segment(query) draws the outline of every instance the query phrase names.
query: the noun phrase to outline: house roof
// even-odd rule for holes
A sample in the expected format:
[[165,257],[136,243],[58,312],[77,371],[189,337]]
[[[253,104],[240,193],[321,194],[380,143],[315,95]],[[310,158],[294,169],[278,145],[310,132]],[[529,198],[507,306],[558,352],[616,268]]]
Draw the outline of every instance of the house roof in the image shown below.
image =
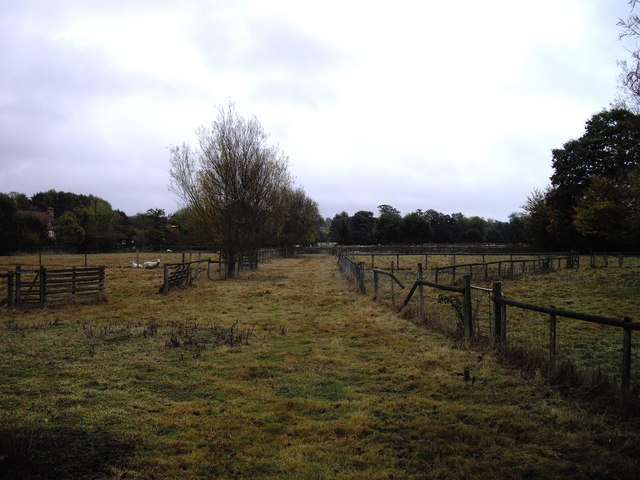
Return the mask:
[[43,212],[41,211],[18,211],[17,214],[25,217],[29,217],[38,220],[43,226],[47,227],[52,226],[54,219],[53,209],[49,209]]

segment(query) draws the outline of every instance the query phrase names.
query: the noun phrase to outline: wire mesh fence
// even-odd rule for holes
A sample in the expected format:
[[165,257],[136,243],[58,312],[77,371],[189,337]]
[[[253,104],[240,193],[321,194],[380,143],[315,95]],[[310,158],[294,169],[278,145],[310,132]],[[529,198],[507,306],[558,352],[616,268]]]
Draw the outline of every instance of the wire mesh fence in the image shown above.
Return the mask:
[[[558,310],[551,307],[521,308],[513,304],[497,305],[491,287],[491,276],[472,269],[487,267],[473,265],[465,275],[478,280],[479,285],[471,285],[468,301],[458,289],[463,284],[460,276],[454,280],[451,274],[448,284],[442,281],[427,286],[434,278],[434,271],[453,259],[453,255],[430,255],[431,269],[425,269],[421,261],[411,265],[410,260],[425,260],[425,255],[377,255],[359,258],[365,266],[364,278],[366,285],[375,287],[368,291],[378,302],[382,302],[397,310],[402,310],[403,317],[411,317],[444,332],[459,336],[466,335],[471,330],[473,340],[499,343],[505,352],[525,364],[535,365],[560,374],[578,378],[580,382],[594,385],[603,384],[622,386],[625,391],[640,392],[640,331],[635,330],[638,325],[626,329],[621,320]],[[512,256],[497,268],[496,276],[508,277],[512,269],[529,274],[547,273],[539,266],[547,259],[549,270],[570,268],[578,264],[575,256],[534,259],[532,255],[524,255],[520,258]],[[503,309],[503,319],[496,318],[496,308]],[[466,316],[471,316],[470,326],[464,324]],[[407,295],[416,289],[406,304]],[[634,260],[625,259],[627,267]],[[625,345],[625,331],[630,345]],[[505,273],[505,264],[510,265]]]

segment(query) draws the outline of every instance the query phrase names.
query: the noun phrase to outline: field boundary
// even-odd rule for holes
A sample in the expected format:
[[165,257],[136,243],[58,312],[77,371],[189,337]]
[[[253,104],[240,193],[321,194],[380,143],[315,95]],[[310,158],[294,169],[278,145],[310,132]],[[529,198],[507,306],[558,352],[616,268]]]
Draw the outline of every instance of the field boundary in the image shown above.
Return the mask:
[[[392,261],[390,270],[372,269],[374,281],[374,300],[380,301],[378,276],[383,275],[390,278],[391,307],[406,318],[406,310],[414,296],[418,297],[417,317],[427,319],[427,311],[434,312],[435,305],[426,306],[425,287],[454,294],[448,298],[438,298],[438,303],[448,304],[455,310],[454,321],[458,321],[458,332],[462,332],[468,344],[488,342],[507,355],[511,349],[507,341],[507,333],[512,315],[507,316],[507,306],[522,311],[534,312],[545,316],[540,324],[546,324],[545,333],[536,332],[537,338],[532,333],[529,341],[525,337],[523,349],[530,352],[542,352],[541,361],[552,368],[558,366],[559,352],[558,340],[561,334],[558,328],[559,319],[575,320],[621,329],[623,334],[617,348],[616,372],[602,373],[599,365],[594,365],[599,377],[606,377],[610,384],[617,384],[624,394],[640,390],[640,364],[631,360],[640,352],[640,342],[636,340],[635,350],[631,332],[640,330],[640,323],[635,323],[629,318],[619,318],[583,313],[521,302],[505,297],[500,281],[494,281],[491,289],[471,284],[471,266],[498,265],[498,272],[503,271],[502,265],[509,264],[507,277],[513,276],[514,265],[529,261],[532,265],[531,272],[538,274],[552,272],[555,261],[559,270],[564,264],[568,268],[578,268],[577,254],[572,253],[568,255],[524,260],[507,260],[496,262],[474,263],[443,267],[443,269],[465,269],[467,274],[448,285],[439,281],[437,272],[435,281],[424,280],[422,263],[418,263],[418,274],[403,302],[397,308],[395,284],[404,289],[404,284],[396,275]],[[335,250],[341,271],[358,285],[359,293],[366,293],[364,262],[355,262],[342,252]],[[486,334],[481,333],[479,326],[478,302],[473,301],[474,292],[484,295],[490,309]],[[583,368],[579,365],[571,364],[578,372]],[[451,328],[446,331],[457,330]]]

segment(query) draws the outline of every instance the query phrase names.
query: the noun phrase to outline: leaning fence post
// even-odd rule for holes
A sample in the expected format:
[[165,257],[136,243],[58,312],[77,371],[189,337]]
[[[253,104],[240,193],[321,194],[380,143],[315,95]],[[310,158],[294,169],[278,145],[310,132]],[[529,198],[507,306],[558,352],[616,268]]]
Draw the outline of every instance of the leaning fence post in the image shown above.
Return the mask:
[[[627,392],[630,386],[631,370],[631,349],[632,345],[631,338],[631,328],[626,327],[624,328],[623,351],[622,378],[622,388],[623,392]],[[631,320],[629,317],[625,317],[624,320],[625,324],[631,324]]]
[[501,283],[499,282],[494,282],[492,290],[493,316],[493,324],[494,342],[501,346],[504,346],[502,331],[502,310],[500,300],[502,296]]
[[473,308],[471,298],[471,280],[469,275],[465,275],[464,278],[463,308],[464,314],[464,323],[465,339],[470,340],[473,336]]

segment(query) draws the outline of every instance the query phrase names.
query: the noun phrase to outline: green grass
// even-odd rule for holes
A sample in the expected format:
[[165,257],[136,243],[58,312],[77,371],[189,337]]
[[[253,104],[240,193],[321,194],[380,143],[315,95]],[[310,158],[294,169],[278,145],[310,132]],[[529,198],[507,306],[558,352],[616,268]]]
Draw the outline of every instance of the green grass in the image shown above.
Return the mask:
[[585,401],[566,398],[544,381],[508,369],[489,354],[457,348],[448,337],[397,317],[384,306],[354,293],[339,274],[332,257],[314,256],[275,261],[232,281],[199,281],[194,288],[156,295],[161,278],[158,272],[129,269],[127,257],[106,256],[89,260],[107,265],[108,305],[68,305],[10,314],[2,312],[0,327],[0,478],[430,478],[635,478],[640,462],[636,443],[640,420],[620,414],[614,403],[606,412]]

